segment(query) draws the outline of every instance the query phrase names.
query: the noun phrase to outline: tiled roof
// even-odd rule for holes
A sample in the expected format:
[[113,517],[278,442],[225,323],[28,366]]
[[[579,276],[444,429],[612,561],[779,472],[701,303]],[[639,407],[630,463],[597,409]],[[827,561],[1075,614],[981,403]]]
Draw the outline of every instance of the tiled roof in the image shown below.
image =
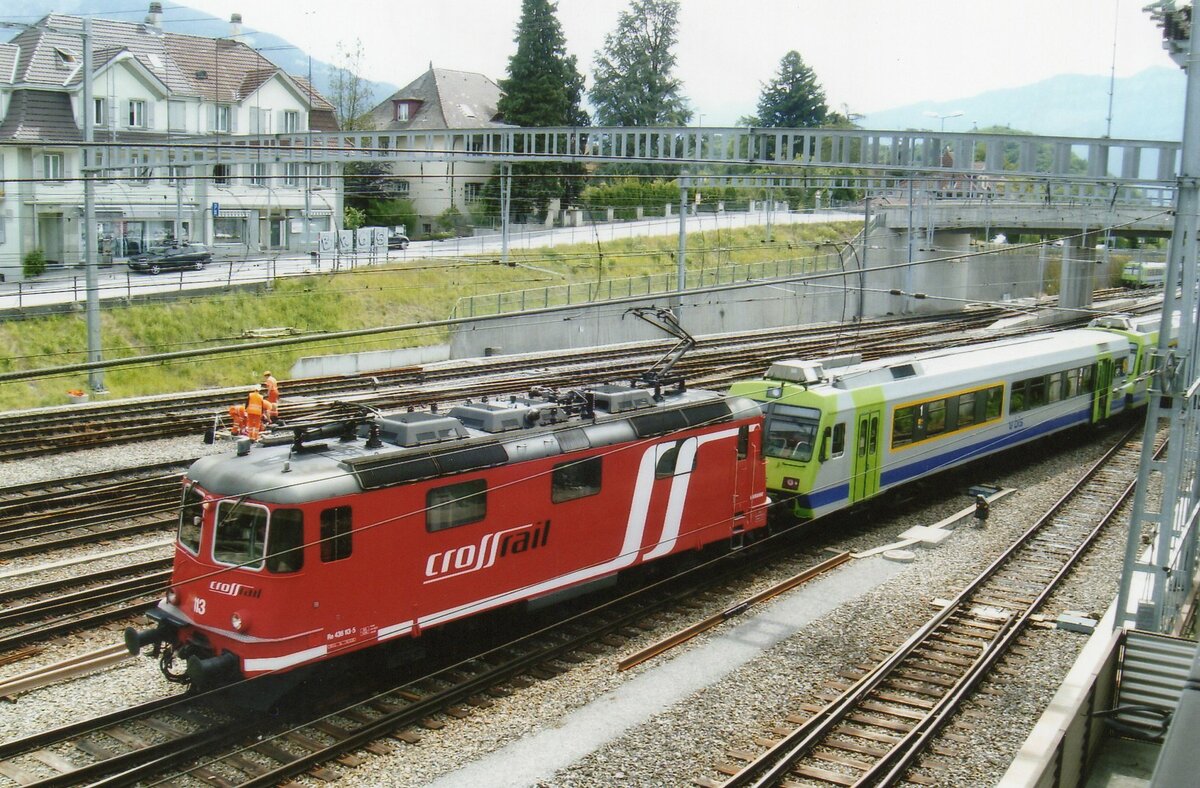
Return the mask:
[[76,126],[69,94],[56,91],[34,90],[15,90],[12,94],[7,114],[0,126],[0,139],[24,141],[67,142],[80,142],[83,138],[81,130]]
[[[432,68],[415,80],[397,91],[374,108],[371,113],[375,128],[381,130],[409,130],[459,128],[494,128],[506,125],[496,119],[497,111],[496,106],[501,95],[500,87],[486,76],[477,73]],[[394,105],[396,101],[420,102],[407,122],[395,121]]]
[[[110,60],[120,51],[127,51],[177,95],[199,97],[208,101],[236,104],[276,74],[284,73],[277,66],[250,47],[238,41],[172,33],[144,24],[96,18],[92,22],[95,66]],[[39,27],[22,31],[7,45],[20,48],[13,83],[59,87],[78,83],[81,77],[83,47],[81,34],[84,21],[79,17],[52,13],[38,23]],[[333,105],[313,90],[312,109],[330,110]],[[0,51],[0,82],[4,79],[5,52]],[[301,80],[288,76],[296,84]]]
[[15,76],[20,50],[16,45],[10,44],[0,44],[0,84],[11,84]]

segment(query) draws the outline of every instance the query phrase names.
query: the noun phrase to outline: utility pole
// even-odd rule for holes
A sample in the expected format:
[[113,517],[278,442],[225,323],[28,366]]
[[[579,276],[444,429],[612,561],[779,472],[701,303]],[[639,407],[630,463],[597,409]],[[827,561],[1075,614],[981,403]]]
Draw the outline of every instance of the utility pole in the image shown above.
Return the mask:
[[[86,297],[87,357],[89,364],[102,361],[99,290],[97,263],[97,243],[93,164],[91,147],[94,141],[94,107],[92,79],[93,69],[93,51],[92,20],[89,15],[83,18],[83,49],[84,53],[83,82],[84,147],[82,153],[82,171],[84,191],[84,223],[82,235],[84,251]],[[97,368],[89,371],[89,386],[94,393],[106,392],[103,369]]]
[[682,169],[680,177],[680,194],[677,269],[677,288],[680,292],[686,289],[686,232],[687,226],[689,173],[687,169]]
[[506,266],[509,261],[509,247],[512,171],[512,164],[507,162],[501,165],[501,238],[502,243],[501,256],[501,262]]
[[[1158,344],[1152,355],[1141,460],[1116,611],[1115,627],[1133,626],[1152,632],[1177,634],[1195,582],[1198,508],[1200,497],[1200,415],[1195,407],[1200,394],[1197,336],[1197,235],[1200,200],[1200,55],[1191,8],[1176,10],[1173,0],[1166,0],[1146,8],[1164,28],[1164,46],[1187,73],[1180,167],[1176,189],[1176,209],[1168,259]],[[1165,422],[1170,440],[1164,458],[1155,460],[1152,449]],[[1144,530],[1150,535],[1149,545],[1141,543]],[[1153,479],[1158,492],[1150,490]]]

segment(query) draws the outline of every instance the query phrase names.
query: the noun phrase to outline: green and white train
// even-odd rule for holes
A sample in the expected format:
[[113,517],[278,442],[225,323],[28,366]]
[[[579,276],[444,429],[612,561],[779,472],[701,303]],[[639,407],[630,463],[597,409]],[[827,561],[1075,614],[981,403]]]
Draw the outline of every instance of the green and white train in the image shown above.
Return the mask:
[[735,383],[729,393],[759,401],[764,411],[768,490],[774,500],[787,503],[796,517],[809,519],[862,502],[895,487],[1072,427],[1102,422],[1145,402],[1147,357],[1157,337],[1157,324],[1113,320],[1113,325],[1089,327],[862,362],[854,356],[820,361],[788,360],[773,364],[763,379]]

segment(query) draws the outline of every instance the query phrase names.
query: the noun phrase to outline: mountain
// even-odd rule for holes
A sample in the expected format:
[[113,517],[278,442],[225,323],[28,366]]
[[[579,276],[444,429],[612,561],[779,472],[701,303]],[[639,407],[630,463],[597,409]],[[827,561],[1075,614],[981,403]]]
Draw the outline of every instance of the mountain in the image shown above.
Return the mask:
[[[112,0],[24,0],[20,6],[21,15],[4,14],[4,18],[27,24],[33,24],[51,12],[79,16],[90,15],[94,17],[136,22],[144,21],[149,8],[149,0],[140,1],[141,11],[111,11]],[[281,37],[243,25],[243,41],[290,74],[306,76],[310,73],[310,60],[307,54]],[[230,32],[229,21],[195,9],[172,3],[164,3],[163,29],[170,32],[208,37],[228,36]],[[312,58],[311,63],[312,80],[317,90],[327,97],[331,97],[330,82],[331,64]],[[394,93],[399,86],[382,82],[371,82],[372,106]],[[11,29],[9,36],[0,34],[0,39],[9,40],[20,31]]]
[[[977,95],[943,102],[927,102],[870,113],[857,121],[861,127],[875,129],[941,129],[942,121],[927,112],[945,116],[962,111],[961,116],[945,118],[944,130],[956,132],[969,131],[974,127],[1004,126],[1041,135],[1102,137],[1106,135],[1110,82],[1107,76],[1059,75],[1037,83],[1017,88],[988,91]],[[1113,81],[1112,127],[1108,137],[1179,141],[1182,135],[1186,76],[1182,69],[1156,67]]]

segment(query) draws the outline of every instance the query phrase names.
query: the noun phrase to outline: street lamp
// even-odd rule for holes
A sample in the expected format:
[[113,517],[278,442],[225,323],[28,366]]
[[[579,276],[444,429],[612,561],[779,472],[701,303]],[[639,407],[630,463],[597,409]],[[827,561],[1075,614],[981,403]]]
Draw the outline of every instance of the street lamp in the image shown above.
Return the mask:
[[944,132],[945,128],[945,120],[951,118],[959,117],[965,115],[964,111],[960,110],[945,114],[942,114],[931,111],[926,111],[923,113],[925,116],[935,118],[940,120],[940,132]]

